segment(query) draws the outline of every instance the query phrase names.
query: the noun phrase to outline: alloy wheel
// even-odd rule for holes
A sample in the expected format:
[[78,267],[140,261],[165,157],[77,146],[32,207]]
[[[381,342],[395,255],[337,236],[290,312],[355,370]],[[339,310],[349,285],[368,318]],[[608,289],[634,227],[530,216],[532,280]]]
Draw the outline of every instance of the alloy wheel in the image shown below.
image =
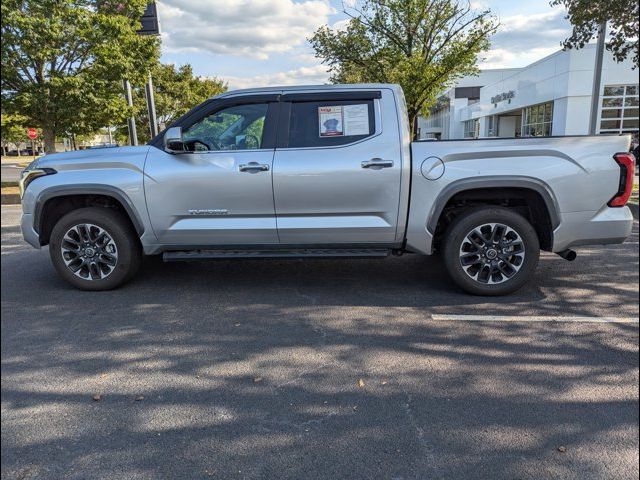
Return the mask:
[[61,248],[62,257],[67,268],[77,276],[83,279],[92,281],[104,279],[110,275],[116,267],[118,259],[118,252],[116,244],[111,234],[101,227],[93,224],[82,223],[69,228],[62,239]]
[[507,225],[499,223],[486,223],[473,228],[464,238],[460,247],[459,254],[460,264],[467,275],[475,281],[484,284],[499,284],[505,282],[514,277],[523,265],[525,257],[525,245],[519,233]]

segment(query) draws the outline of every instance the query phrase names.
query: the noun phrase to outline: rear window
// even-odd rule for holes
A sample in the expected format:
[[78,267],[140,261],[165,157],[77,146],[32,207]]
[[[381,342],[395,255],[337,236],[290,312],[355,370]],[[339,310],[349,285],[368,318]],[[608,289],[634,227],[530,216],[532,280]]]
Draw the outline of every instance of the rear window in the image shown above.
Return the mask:
[[352,143],[374,135],[375,127],[373,100],[329,100],[327,101],[293,102],[291,106],[288,146],[292,148],[337,146]]

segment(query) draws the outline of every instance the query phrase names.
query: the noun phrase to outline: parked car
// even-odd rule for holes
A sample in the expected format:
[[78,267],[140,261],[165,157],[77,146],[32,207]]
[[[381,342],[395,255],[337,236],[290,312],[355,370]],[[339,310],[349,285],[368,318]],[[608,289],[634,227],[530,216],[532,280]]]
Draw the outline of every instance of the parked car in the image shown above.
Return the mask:
[[192,109],[145,146],[87,150],[48,155],[30,165],[22,175],[22,232],[27,242],[37,248],[48,245],[54,267],[65,280],[83,290],[107,290],[123,284],[137,272],[142,255],[162,254],[165,261],[276,257],[384,257],[390,254],[441,255],[451,278],[466,292],[483,295],[505,295],[523,286],[535,271],[541,249],[573,261],[577,253],[570,249],[581,245],[622,243],[631,232],[633,215],[625,205],[632,189],[634,163],[629,151],[629,136],[594,136],[411,142],[403,91],[396,85],[374,84],[252,89],[224,93]]
[[86,147],[86,149],[91,149],[110,148],[115,148],[119,146],[117,143],[101,143],[103,144],[94,145]]

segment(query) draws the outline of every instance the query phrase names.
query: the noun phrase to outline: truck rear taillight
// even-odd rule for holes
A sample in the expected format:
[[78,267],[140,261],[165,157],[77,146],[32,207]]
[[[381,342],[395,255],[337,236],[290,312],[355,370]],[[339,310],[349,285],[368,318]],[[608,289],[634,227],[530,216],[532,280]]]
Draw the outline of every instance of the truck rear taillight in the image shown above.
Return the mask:
[[608,205],[611,207],[622,207],[626,205],[632,193],[634,177],[635,161],[634,155],[630,153],[616,153],[613,158],[618,164],[621,169],[618,193],[609,201]]

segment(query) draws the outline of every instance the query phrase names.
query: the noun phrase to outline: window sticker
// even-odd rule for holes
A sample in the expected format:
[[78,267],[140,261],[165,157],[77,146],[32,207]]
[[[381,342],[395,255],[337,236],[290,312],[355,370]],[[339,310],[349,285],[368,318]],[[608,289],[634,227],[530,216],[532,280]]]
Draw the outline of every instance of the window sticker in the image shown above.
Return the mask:
[[343,115],[344,133],[346,136],[359,135],[369,135],[369,110],[367,104],[358,104],[356,105],[347,105],[343,106]]
[[323,106],[318,107],[319,123],[319,137],[329,137],[342,136],[344,135],[343,124],[343,106]]

